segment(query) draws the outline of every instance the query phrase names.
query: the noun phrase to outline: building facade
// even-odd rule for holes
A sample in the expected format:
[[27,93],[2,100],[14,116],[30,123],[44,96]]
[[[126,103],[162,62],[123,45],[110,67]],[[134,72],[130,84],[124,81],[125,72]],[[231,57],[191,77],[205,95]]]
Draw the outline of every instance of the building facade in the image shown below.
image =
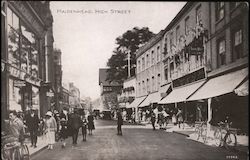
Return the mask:
[[75,84],[71,82],[70,84],[69,82],[69,91],[70,95],[69,98],[69,102],[70,108],[83,108],[81,107],[80,96],[80,90],[74,85]]
[[32,108],[38,111],[39,116],[43,114],[47,99],[46,92],[44,85],[47,79],[46,70],[47,69],[46,62],[46,56],[51,54],[50,50],[48,50],[48,46],[53,47],[53,35],[50,29],[52,28],[53,18],[49,6],[49,2],[6,1],[2,1],[1,4],[1,34],[2,32],[1,41],[1,65],[2,69],[1,74],[1,94],[1,107],[2,117],[5,118],[9,110],[15,110],[24,112]]

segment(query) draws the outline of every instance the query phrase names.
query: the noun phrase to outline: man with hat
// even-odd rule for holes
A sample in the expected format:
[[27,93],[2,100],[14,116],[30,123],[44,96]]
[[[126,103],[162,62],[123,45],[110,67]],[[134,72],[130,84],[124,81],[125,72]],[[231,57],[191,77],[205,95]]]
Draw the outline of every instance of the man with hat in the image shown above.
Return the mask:
[[36,147],[37,142],[37,138],[39,123],[39,121],[40,123],[39,118],[37,114],[35,114],[35,110],[33,109],[31,109],[26,118],[26,124],[30,133],[31,144],[31,148],[32,147],[36,148],[37,146]]
[[72,137],[73,141],[73,145],[76,145],[77,143],[77,141],[79,129],[81,127],[82,123],[80,115],[77,113],[77,109],[75,108],[74,107],[73,113],[70,114],[68,122],[70,129],[70,130]]

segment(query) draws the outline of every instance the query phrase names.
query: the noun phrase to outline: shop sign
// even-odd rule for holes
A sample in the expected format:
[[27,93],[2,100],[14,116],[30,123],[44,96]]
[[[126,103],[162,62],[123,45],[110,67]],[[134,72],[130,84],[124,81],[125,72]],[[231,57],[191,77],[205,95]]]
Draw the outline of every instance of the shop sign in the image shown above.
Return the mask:
[[47,91],[46,96],[51,97],[55,96],[54,95],[54,93],[52,92],[48,92]]
[[25,77],[26,73],[25,72],[21,72],[20,74],[20,78],[21,80],[25,80]]
[[19,78],[20,74],[20,70],[15,68],[11,66],[9,68],[9,72],[11,76],[13,76],[17,78]]
[[26,85],[25,81],[15,80],[14,82],[14,86],[17,87],[22,87],[26,86]]
[[186,75],[177,79],[173,80],[173,86],[174,88],[177,87],[185,85],[199,80],[206,78],[205,69],[204,67],[196,71]]

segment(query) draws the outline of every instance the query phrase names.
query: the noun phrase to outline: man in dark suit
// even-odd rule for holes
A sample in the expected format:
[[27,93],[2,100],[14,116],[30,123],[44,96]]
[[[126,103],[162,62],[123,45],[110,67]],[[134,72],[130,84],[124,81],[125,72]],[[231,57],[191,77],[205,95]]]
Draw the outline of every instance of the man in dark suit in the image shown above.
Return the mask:
[[26,120],[26,124],[30,133],[31,143],[31,147],[32,147],[36,148],[37,146],[36,147],[37,142],[37,138],[39,123],[40,122],[39,119],[38,115],[34,113],[36,112],[32,109],[31,109],[29,114],[27,115]]
[[78,114],[76,109],[75,108],[72,114],[70,114],[68,122],[70,129],[70,130],[72,137],[73,141],[73,145],[76,145],[77,143],[77,141],[79,129],[80,128],[82,124],[80,123],[82,123],[80,115]]
[[119,113],[118,111],[117,116],[118,119],[117,122],[118,127],[117,125],[117,131],[118,131],[117,135],[122,135],[122,131],[121,127],[123,124],[123,119],[120,111]]

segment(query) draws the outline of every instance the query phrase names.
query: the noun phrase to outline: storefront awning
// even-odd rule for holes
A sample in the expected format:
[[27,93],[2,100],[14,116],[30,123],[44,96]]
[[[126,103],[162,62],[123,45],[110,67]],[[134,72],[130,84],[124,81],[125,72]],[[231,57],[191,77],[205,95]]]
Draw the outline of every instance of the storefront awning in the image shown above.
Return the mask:
[[161,96],[160,92],[155,92],[153,93],[148,95],[147,98],[137,107],[143,107],[148,106],[152,103],[157,103],[161,100]]
[[131,104],[126,107],[127,108],[134,108],[140,105],[140,104],[144,99],[145,101],[146,96],[142,96],[144,97],[135,98],[135,99]]
[[235,92],[238,96],[248,96],[249,94],[249,81],[248,80],[246,81],[234,90]]
[[248,74],[248,68],[246,68],[230,73],[217,77],[213,78],[209,80],[196,92],[190,97],[189,96],[188,101],[204,99],[208,99],[209,98],[218,96],[232,92],[233,92],[236,87],[245,79]]
[[198,89],[201,85],[205,83],[205,80],[203,80],[201,81],[187,85],[173,89],[173,91],[167,96],[158,103],[160,104],[165,104],[176,103],[186,101],[187,98]]
[[162,98],[166,96],[168,91],[171,86],[171,83],[170,83],[166,85],[165,84],[162,88],[161,86],[159,90],[161,97]]

